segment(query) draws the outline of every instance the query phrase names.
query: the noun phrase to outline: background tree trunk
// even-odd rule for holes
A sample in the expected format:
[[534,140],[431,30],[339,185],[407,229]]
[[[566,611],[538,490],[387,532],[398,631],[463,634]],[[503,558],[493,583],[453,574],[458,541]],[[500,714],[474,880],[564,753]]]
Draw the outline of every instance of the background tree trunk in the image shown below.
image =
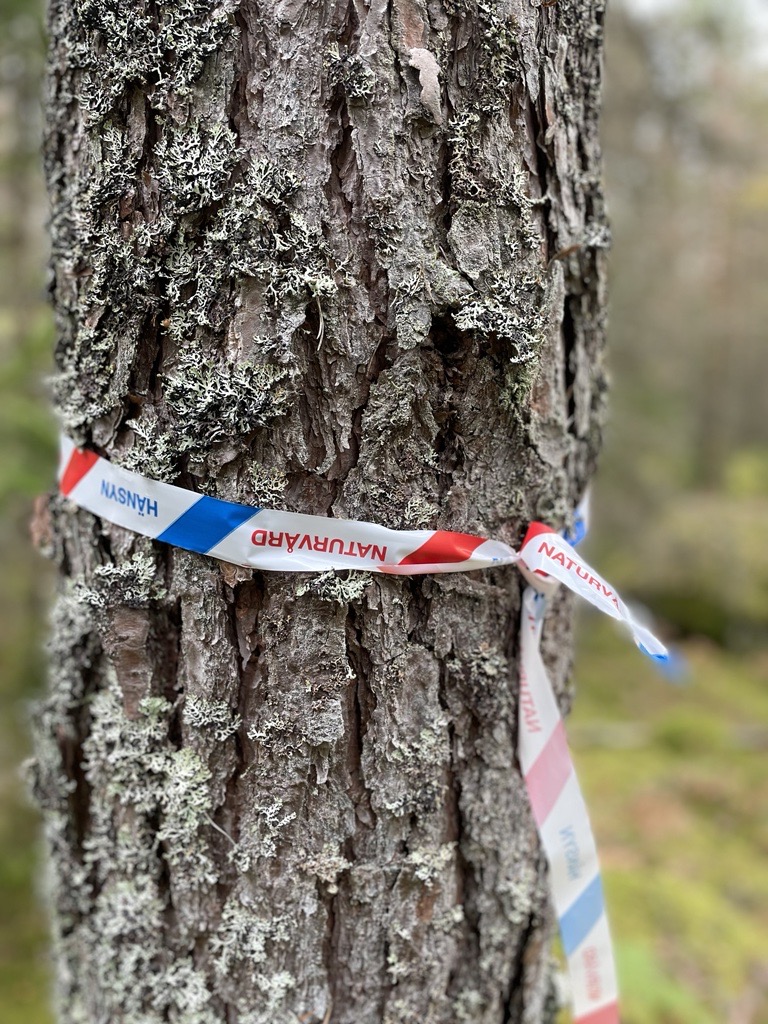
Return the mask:
[[[52,0],[46,166],[52,203],[53,291],[58,327],[56,405],[68,434],[129,468],[231,500],[407,527],[443,527],[518,542],[529,518],[565,522],[593,467],[601,427],[605,239],[597,132],[603,5],[599,0],[452,0],[349,3]],[[511,570],[428,578],[253,573],[141,539],[53,498],[49,547],[63,574],[53,621],[51,689],[39,709],[35,788],[45,812],[62,1022],[284,1024],[329,1019],[335,1024],[493,1024],[546,1021],[551,923],[538,843],[515,759],[518,578]],[[554,682],[567,703],[569,605],[562,598],[548,633]]]

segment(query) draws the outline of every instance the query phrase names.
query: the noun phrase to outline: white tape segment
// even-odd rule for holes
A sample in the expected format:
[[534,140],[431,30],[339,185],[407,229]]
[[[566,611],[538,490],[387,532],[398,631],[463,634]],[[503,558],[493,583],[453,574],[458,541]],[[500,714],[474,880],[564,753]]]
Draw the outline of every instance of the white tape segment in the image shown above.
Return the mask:
[[165,483],[151,480],[119,467],[92,452],[77,449],[68,439],[62,438],[59,483],[61,492],[81,507],[113,523],[180,548],[202,553],[228,562],[262,570],[313,572],[331,569],[350,569],[409,575],[473,570],[516,563],[519,555],[507,544],[467,534],[444,531],[397,531],[369,523],[265,509],[220,500]]
[[540,642],[547,597],[528,586],[524,591],[521,627],[520,699],[518,749],[520,763],[543,848],[549,864],[549,882],[569,971],[576,1024],[618,1024],[617,982],[594,837],[568,747],[563,721],[540,653]]
[[619,1024],[615,971],[593,835],[568,748],[562,719],[540,653],[540,641],[547,594],[561,583],[628,628],[642,651],[657,662],[667,660],[668,651],[647,628],[637,621],[613,588],[587,564],[572,547],[582,539],[589,525],[586,500],[579,506],[566,539],[544,524],[531,522],[519,552],[504,543],[473,535],[446,531],[397,531],[370,523],[256,508],[205,496],[128,471],[62,437],[58,479],[60,491],[77,505],[117,525],[175,546],[259,570],[319,572],[331,569],[350,569],[404,575],[465,571],[515,564],[532,585],[524,591],[521,633],[521,668],[518,748],[521,766],[544,850],[550,866],[550,883],[572,982],[576,1024]]

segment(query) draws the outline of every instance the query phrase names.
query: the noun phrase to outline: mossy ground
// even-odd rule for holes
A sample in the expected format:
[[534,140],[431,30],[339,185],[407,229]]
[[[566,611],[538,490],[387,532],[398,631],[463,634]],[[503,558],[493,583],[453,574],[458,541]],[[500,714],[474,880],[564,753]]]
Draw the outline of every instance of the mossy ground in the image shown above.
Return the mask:
[[598,840],[622,989],[622,1020],[627,1024],[720,1024],[728,1020],[768,1020],[768,859],[768,777],[765,772],[765,751],[768,746],[768,657],[763,653],[734,656],[703,640],[690,640],[683,649],[690,670],[686,683],[674,685],[659,677],[610,624],[590,616],[581,626],[577,668],[577,697],[569,728],[574,755]]

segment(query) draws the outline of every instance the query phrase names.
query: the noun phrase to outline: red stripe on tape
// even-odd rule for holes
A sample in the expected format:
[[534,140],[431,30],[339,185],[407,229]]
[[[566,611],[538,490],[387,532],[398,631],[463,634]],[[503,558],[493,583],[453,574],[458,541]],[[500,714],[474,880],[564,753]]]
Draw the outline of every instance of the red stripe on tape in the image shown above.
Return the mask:
[[[521,546],[521,551],[529,541],[533,540],[533,538],[542,534],[550,534],[554,533],[551,527],[537,521],[532,521],[529,525]],[[551,576],[541,569],[535,569],[533,574],[549,580]]]
[[597,1010],[575,1018],[575,1024],[619,1024],[618,1004],[615,1001]]
[[540,522],[534,521],[529,524],[521,546],[522,549],[530,540],[541,534],[551,534],[555,532],[552,528]]
[[67,496],[99,460],[99,456],[94,452],[74,449],[60,480],[60,492]]
[[525,777],[534,816],[539,827],[543,825],[561,792],[573,768],[568,748],[564,727],[561,719]]
[[467,534],[444,531],[437,531],[423,545],[401,560],[398,565],[411,565],[453,563],[461,562],[469,559],[476,548],[485,542],[485,538]]

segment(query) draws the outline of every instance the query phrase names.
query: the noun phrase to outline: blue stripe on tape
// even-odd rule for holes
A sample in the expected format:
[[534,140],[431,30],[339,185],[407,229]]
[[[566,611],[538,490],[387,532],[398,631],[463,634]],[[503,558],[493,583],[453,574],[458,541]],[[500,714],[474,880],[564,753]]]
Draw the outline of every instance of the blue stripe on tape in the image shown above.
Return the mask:
[[666,654],[654,654],[647,649],[643,644],[638,641],[635,642],[641,652],[655,662],[662,664],[668,664],[670,660],[670,656],[669,652]]
[[157,539],[182,548],[204,554],[219,543],[235,529],[254,516],[259,513],[260,509],[209,497],[203,495],[199,500],[170,525]]
[[587,534],[586,521],[582,518],[577,518],[574,523],[572,529],[563,532],[563,539],[573,547],[575,547],[583,541]]
[[604,910],[604,903],[600,876],[598,875],[577,898],[565,913],[560,920],[560,928],[565,955],[570,956],[587,936],[599,919]]

